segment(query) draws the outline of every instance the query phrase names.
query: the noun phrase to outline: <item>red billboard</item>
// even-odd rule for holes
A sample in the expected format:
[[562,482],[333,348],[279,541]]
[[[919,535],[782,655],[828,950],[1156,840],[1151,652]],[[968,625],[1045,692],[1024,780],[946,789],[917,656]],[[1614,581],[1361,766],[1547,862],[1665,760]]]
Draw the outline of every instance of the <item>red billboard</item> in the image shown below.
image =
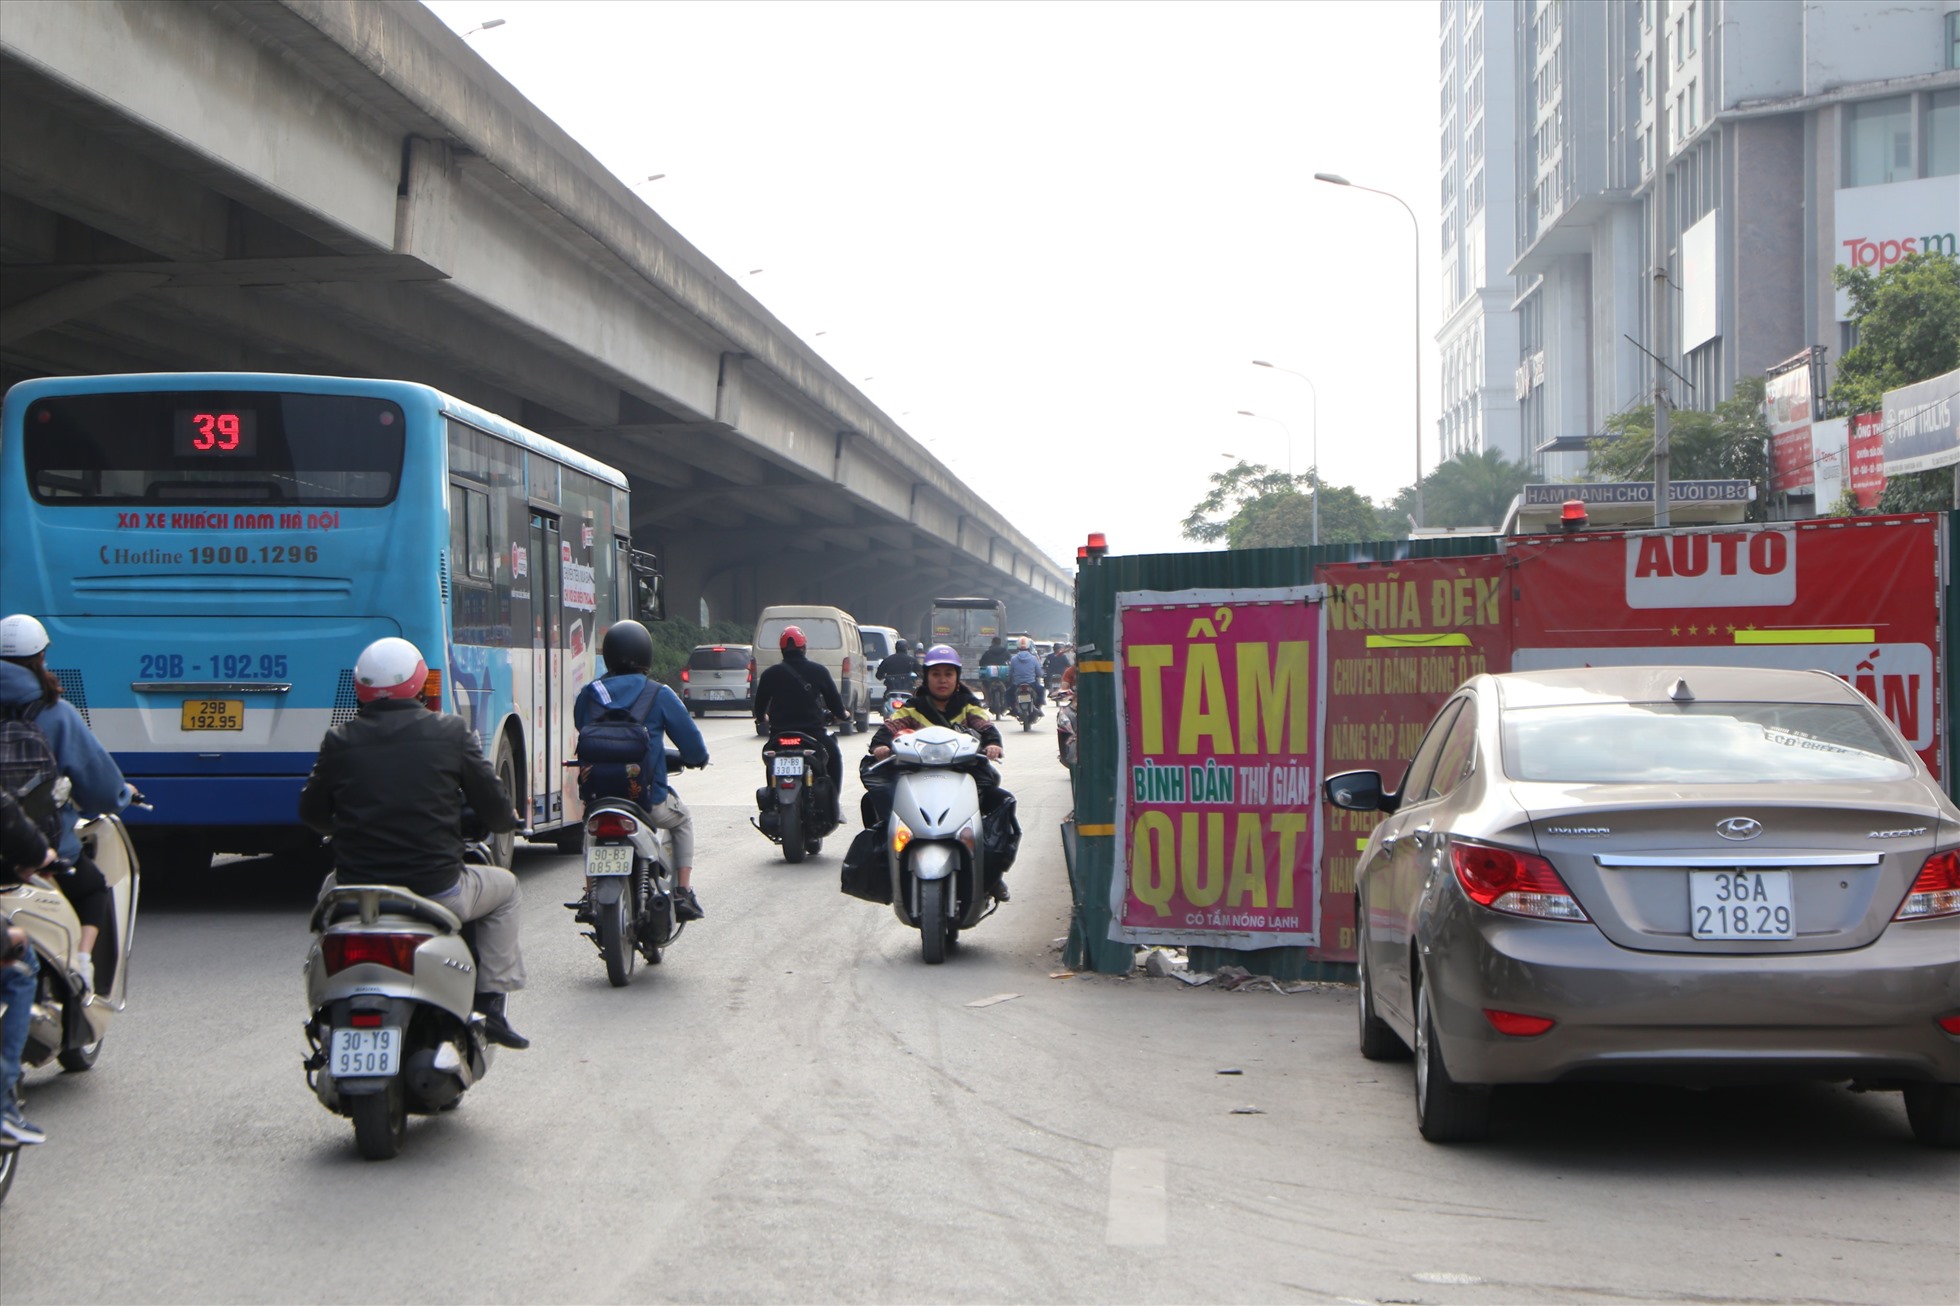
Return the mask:
[[1824,669],[1851,683],[1879,706],[1935,774],[1942,775],[1940,570],[1938,522],[1926,516],[1888,516],[1644,533],[1531,538],[1507,542],[1507,556],[1514,561],[1513,669],[1665,662]]

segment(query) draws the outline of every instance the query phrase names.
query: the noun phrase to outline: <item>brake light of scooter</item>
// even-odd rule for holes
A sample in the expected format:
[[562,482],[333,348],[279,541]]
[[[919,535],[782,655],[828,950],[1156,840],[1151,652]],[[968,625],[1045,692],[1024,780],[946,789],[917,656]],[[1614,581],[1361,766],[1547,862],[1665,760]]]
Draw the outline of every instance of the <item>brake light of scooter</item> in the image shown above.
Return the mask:
[[802,740],[796,737],[780,737],[775,741],[779,746],[796,748],[801,746]]
[[633,817],[615,811],[605,810],[593,814],[587,819],[586,830],[595,839],[614,838],[629,838],[638,832],[639,824]]
[[332,975],[355,965],[370,964],[379,965],[413,975],[416,950],[427,936],[416,934],[350,932],[325,934],[321,941],[321,951],[326,973]]
[[349,1017],[349,1026],[355,1028],[379,1028],[383,1026],[384,1013],[378,1011],[351,1013]]

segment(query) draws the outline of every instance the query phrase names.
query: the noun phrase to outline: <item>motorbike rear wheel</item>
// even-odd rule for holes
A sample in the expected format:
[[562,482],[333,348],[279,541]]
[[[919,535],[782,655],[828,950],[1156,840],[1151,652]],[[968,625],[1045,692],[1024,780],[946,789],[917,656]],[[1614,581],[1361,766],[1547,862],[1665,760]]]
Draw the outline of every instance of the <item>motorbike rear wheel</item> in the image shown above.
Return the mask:
[[803,861],[807,850],[803,830],[801,805],[803,794],[799,792],[798,801],[779,808],[780,820],[781,847],[786,861],[794,865]]
[[942,964],[946,957],[950,931],[948,896],[948,880],[920,881],[920,904],[918,917],[923,961],[929,965]]
[[400,1078],[394,1077],[384,1092],[356,1097],[349,1100],[349,1114],[353,1120],[357,1149],[366,1160],[386,1160],[398,1155],[405,1139],[407,1111],[404,1086]]
[[597,909],[596,930],[599,949],[605,964],[608,980],[613,987],[624,987],[629,983],[635,966],[636,954],[632,928],[635,915],[630,882],[612,902]]
[[58,1062],[62,1070],[69,1073],[82,1073],[91,1069],[99,1057],[103,1039],[98,1038],[92,1042],[63,1049],[58,1055]]
[[4,1202],[5,1197],[11,1186],[18,1167],[22,1148],[16,1146],[0,1147],[0,1202]]

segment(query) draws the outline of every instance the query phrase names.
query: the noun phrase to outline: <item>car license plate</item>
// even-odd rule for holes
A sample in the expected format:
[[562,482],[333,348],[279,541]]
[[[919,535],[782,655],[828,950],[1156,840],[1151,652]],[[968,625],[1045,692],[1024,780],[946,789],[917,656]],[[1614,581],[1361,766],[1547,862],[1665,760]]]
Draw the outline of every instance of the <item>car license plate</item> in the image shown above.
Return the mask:
[[773,761],[773,774],[777,776],[799,776],[803,774],[805,766],[803,757],[790,757],[778,756]]
[[370,1029],[337,1029],[332,1031],[328,1068],[330,1076],[338,1079],[377,1076],[394,1076],[398,1070],[402,1031],[400,1027],[382,1027]]
[[1689,872],[1692,938],[1722,940],[1785,939],[1795,938],[1790,870],[1705,870]]
[[595,845],[586,849],[586,874],[599,876],[628,875],[632,872],[634,849],[629,845]]
[[186,700],[182,705],[180,729],[185,732],[200,731],[242,731],[243,700]]
[[712,700],[726,700],[729,696],[729,691],[716,689],[708,692],[708,698]]

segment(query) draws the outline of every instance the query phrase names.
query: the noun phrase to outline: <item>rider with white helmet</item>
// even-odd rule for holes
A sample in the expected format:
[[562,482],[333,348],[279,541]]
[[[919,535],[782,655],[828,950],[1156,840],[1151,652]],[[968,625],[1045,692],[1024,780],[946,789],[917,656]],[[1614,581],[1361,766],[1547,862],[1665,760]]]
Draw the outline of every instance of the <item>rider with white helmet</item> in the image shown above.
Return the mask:
[[445,714],[424,697],[429,670],[421,652],[408,640],[389,636],[364,648],[353,667],[358,713],[327,732],[299,803],[299,816],[310,828],[332,835],[335,870],[327,882],[394,884],[442,904],[463,921],[476,921],[475,948],[478,966],[475,1010],[483,1014],[485,1036],[506,1047],[523,1048],[530,1043],[510,1026],[505,1008],[507,993],[524,987],[525,970],[518,942],[519,889],[509,869],[464,863],[460,826],[465,800],[492,833],[516,830],[522,821],[471,730],[461,717]]

